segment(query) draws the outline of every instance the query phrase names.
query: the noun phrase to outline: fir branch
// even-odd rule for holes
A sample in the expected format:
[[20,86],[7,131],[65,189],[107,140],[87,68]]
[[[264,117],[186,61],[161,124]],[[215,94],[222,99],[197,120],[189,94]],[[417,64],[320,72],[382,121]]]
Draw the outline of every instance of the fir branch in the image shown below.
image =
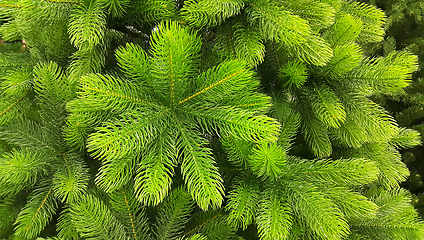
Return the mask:
[[[418,144],[418,133],[401,129],[386,111],[367,98],[374,93],[398,94],[407,85],[413,71],[417,69],[417,58],[407,53],[391,51],[384,58],[364,60],[360,45],[382,39],[383,12],[361,2],[333,0],[278,1],[264,0],[36,0],[2,0],[0,6],[0,34],[4,40],[25,40],[22,50],[26,54],[0,54],[1,92],[0,113],[0,139],[12,148],[0,158],[1,204],[1,215],[10,216],[0,226],[6,230],[13,228],[9,223],[30,189],[36,189],[16,220],[15,237],[0,231],[0,238],[35,239],[53,217],[58,219],[57,236],[48,239],[189,239],[239,239],[237,232],[262,239],[338,239],[348,237],[387,239],[420,239],[424,234],[423,226],[410,204],[410,197],[400,190],[392,190],[409,175],[397,149]],[[92,160],[88,166],[67,153],[69,146],[85,154],[86,146],[92,158],[102,161],[100,169]],[[317,157],[343,155],[343,159],[299,160],[290,154],[309,156],[304,150],[304,139]],[[141,38],[125,38],[108,28],[133,30]],[[203,210],[225,206],[230,215],[217,211],[202,212],[194,209],[194,202]],[[241,175],[235,179],[219,173],[225,166]],[[63,144],[62,129],[66,114],[65,103],[70,114],[64,135],[69,145]],[[253,223],[258,232],[237,231],[234,227],[250,230],[247,226]],[[224,197],[224,177],[230,189],[228,199]],[[115,51],[116,61],[112,59],[113,47],[124,45],[125,41],[132,41]],[[88,170],[98,175],[92,184],[89,179]],[[267,115],[272,99],[274,104],[272,118]],[[173,191],[172,184],[185,185],[187,192],[181,187]],[[9,51],[7,44],[0,43],[0,51]],[[143,205],[158,206],[148,212]],[[59,200],[64,211],[56,213]],[[75,100],[76,84],[80,84],[78,96]],[[94,183],[105,191],[91,189]],[[364,196],[348,187],[363,190]],[[17,203],[12,209],[5,201]],[[156,213],[156,221],[147,218]],[[217,65],[220,57],[226,61]],[[58,66],[68,66],[63,72]],[[410,101],[420,101],[415,95]],[[269,97],[272,92],[282,95]]]
[[136,195],[133,189],[133,185],[130,184],[109,194],[110,199],[109,200],[110,208],[111,210],[117,218],[123,225],[127,234],[131,239],[136,240],[148,240],[153,239],[151,236],[151,228],[147,217],[146,210],[142,203],[137,200]]
[[[106,161],[97,181],[107,192],[124,184],[131,178],[134,171],[132,162],[146,149],[154,150],[151,155],[146,154],[149,166],[161,150],[159,146],[160,141],[155,142],[155,137],[162,133],[170,139],[172,134],[176,139],[168,142],[176,142],[176,153],[189,191],[201,208],[206,209],[211,205],[215,207],[220,206],[222,199],[222,180],[215,166],[209,148],[202,147],[206,144],[194,129],[201,128],[210,133],[216,133],[219,129],[224,134],[229,134],[249,140],[260,141],[266,139],[277,139],[279,124],[273,119],[263,115],[270,106],[270,97],[255,92],[260,82],[253,78],[253,72],[248,69],[245,62],[237,61],[229,61],[211,69],[197,77],[197,52],[199,45],[199,39],[173,22],[166,22],[158,25],[158,30],[154,31],[152,47],[146,61],[150,64],[134,66],[134,59],[145,58],[134,51],[142,49],[132,44],[118,50],[118,62],[127,69],[138,69],[143,66],[147,68],[145,78],[138,84],[137,79],[125,82],[111,76],[95,75],[91,74],[82,78],[83,84],[79,99],[71,101],[68,106],[72,113],[70,117],[75,125],[69,130],[73,135],[68,137],[77,139],[80,145],[84,140],[85,130],[92,121],[96,131],[89,136],[87,146],[92,155]],[[163,192],[158,192],[152,187],[153,195],[144,191],[145,183],[143,175],[147,173],[141,164],[140,174],[136,176],[138,194],[153,198],[147,201],[156,204],[163,198]],[[166,190],[169,183],[166,171],[172,171],[171,164],[158,164],[154,169],[162,172],[157,179]],[[82,122],[76,119],[78,115],[88,118]],[[77,123],[84,123],[81,133]],[[95,121],[87,119],[94,117]],[[110,90],[115,89],[116,93]]]
[[124,191],[122,191],[122,193],[124,196],[125,203],[127,207],[128,213],[128,217],[129,215],[132,231],[133,235],[135,239],[136,240],[137,240],[137,235],[135,230],[134,221],[132,218],[131,210],[129,208],[128,199],[127,201],[127,196],[126,196]]
[[53,196],[52,190],[50,186],[46,185],[46,183],[41,183],[45,185],[35,190],[35,194],[29,202],[25,206],[21,211],[16,219],[15,236],[25,239],[32,239],[36,237],[44,228],[48,224],[52,218],[57,208],[57,200]]
[[59,237],[49,237],[45,238],[39,237],[35,240],[65,240],[63,238]]
[[[84,92],[80,95],[84,98],[84,102],[90,106],[87,107],[91,108],[95,107],[102,110],[114,109],[115,111],[124,112],[128,109],[134,108],[136,106],[145,105],[151,107],[162,109],[167,109],[165,106],[150,99],[147,91],[143,91],[141,95],[134,85],[127,81],[115,78],[114,76],[95,74],[89,74],[81,77],[81,88]],[[80,112],[82,106],[77,108]]]
[[237,58],[241,59],[247,62],[250,66],[254,67],[263,62],[265,53],[265,47],[262,42],[260,34],[251,27],[246,25],[242,23],[238,23],[233,26],[235,30],[234,34],[235,42],[235,50]]
[[111,212],[107,205],[91,194],[88,194],[81,197],[80,200],[72,204],[70,210],[73,222],[75,227],[82,237],[94,239],[112,239],[127,238],[127,234],[126,234],[123,226],[116,218]]
[[217,239],[228,240],[241,239],[237,234],[236,229],[230,226],[227,221],[227,215],[218,210],[211,210],[206,212],[199,212],[193,216],[191,220],[187,225],[186,229],[192,229],[186,233],[185,236],[192,234],[197,235],[195,234],[200,234],[208,239]]
[[60,215],[57,222],[56,227],[58,233],[57,236],[63,239],[74,240],[78,240],[80,239],[79,234],[76,229],[74,224],[72,221],[72,217],[69,206],[68,204],[63,210],[60,214]]
[[114,18],[118,17],[122,17],[126,12],[130,4],[130,0],[102,0],[101,2],[107,10],[110,16]]
[[177,163],[178,154],[175,141],[172,136],[164,132],[159,135],[155,141],[157,144],[151,147],[145,156],[143,156],[138,168],[134,186],[138,200],[148,205],[158,205],[167,195],[171,187],[172,179],[171,177],[174,175],[174,168]]
[[73,53],[70,58],[73,60],[69,66],[69,73],[70,71],[69,78],[74,82],[79,82],[82,76],[87,74],[100,72],[102,67],[104,67],[105,63],[105,52],[104,45],[97,45],[92,47],[92,49],[81,49]]
[[273,107],[271,112],[271,116],[279,120],[282,125],[281,132],[279,136],[278,143],[282,148],[283,150],[287,151],[293,143],[294,138],[299,130],[301,124],[301,120],[300,115],[297,111],[294,110],[286,100],[289,96],[288,94],[277,95],[273,96]]
[[207,26],[210,27],[218,25],[227,19],[240,13],[244,6],[244,0],[219,0],[215,1],[207,0],[189,0],[184,2],[184,6],[181,10],[182,19],[192,25],[199,27],[203,27]]
[[53,102],[57,105],[61,104],[63,105],[67,102],[75,97],[75,93],[76,89],[75,84],[73,84],[67,79],[62,70],[57,64],[53,62],[47,63],[41,63],[36,66],[33,71],[34,77],[35,79],[34,84],[34,88],[35,92],[39,95],[38,99],[43,102]]
[[[130,210],[129,200],[127,197],[128,192],[127,194],[125,191],[121,191],[122,195],[119,197],[121,198],[123,197],[125,203],[124,207],[125,206],[127,211],[128,217],[130,221],[131,228],[134,239],[138,240],[137,239],[137,235],[134,224],[135,219],[133,219],[133,215],[135,217],[136,211],[135,213],[133,209]],[[113,206],[119,205],[117,204],[113,204]]]
[[252,149],[254,145],[250,142],[245,140],[233,137],[231,135],[227,137],[226,136],[222,136],[220,140],[222,145],[226,152],[228,160],[233,164],[236,166],[241,167],[248,168],[249,164],[249,159],[251,152]]
[[229,211],[228,221],[230,225],[236,228],[241,228],[244,230],[254,221],[256,214],[258,206],[258,202],[260,199],[260,195],[259,186],[253,182],[238,181],[235,185],[233,185],[232,189],[229,193],[228,199],[228,203],[225,207],[226,210]]
[[419,132],[415,130],[411,129],[404,128],[400,128],[399,131],[398,135],[392,138],[389,142],[390,144],[398,149],[412,148],[421,145],[421,137]]
[[301,176],[301,179],[307,181],[320,184],[332,184],[348,186],[358,186],[370,183],[376,180],[380,173],[376,163],[371,160],[357,158],[359,159],[318,160],[314,161],[306,160],[300,161],[293,159],[287,163],[287,165],[284,169],[284,175],[294,177]]
[[[186,115],[193,116],[195,121],[210,133],[215,133],[217,128],[219,128],[221,132],[232,135],[247,141],[257,142],[266,141],[276,141],[279,133],[280,124],[271,118],[266,116],[260,115],[259,116],[249,111],[244,111],[240,109],[203,109],[201,112],[196,109],[189,109],[189,111],[185,111]],[[209,120],[207,124],[204,120]]]
[[371,219],[359,219],[351,222],[350,224],[354,233],[359,233],[373,239],[394,239],[403,237],[416,240],[420,239],[424,232],[424,224],[421,220],[417,220],[417,211],[409,204],[411,199],[409,193],[402,189],[394,189],[390,191],[384,192],[378,189],[373,193],[371,193],[371,198],[379,207],[375,218]]
[[6,153],[0,157],[0,182],[12,185],[13,187],[19,190],[26,188],[26,187],[34,185],[42,176],[47,174],[48,168],[49,163],[45,160],[45,156],[41,154],[36,152],[32,152],[24,149],[20,150],[13,149],[10,153]]
[[124,156],[111,160],[106,160],[100,168],[95,181],[98,186],[107,192],[113,191],[122,187],[130,181],[135,170],[133,170],[137,156]]
[[166,128],[169,115],[169,110],[154,112],[149,112],[149,116],[135,112],[127,112],[121,120],[107,122],[104,126],[97,127],[97,132],[91,134],[88,140],[87,147],[93,154],[101,159],[110,160],[118,159],[140,153],[144,150],[143,149],[150,141],[154,140],[155,135]]
[[203,236],[199,234],[195,234],[193,235],[188,238],[180,238],[180,240],[207,240],[207,237]]
[[330,5],[330,3],[312,1],[308,0],[300,2],[296,1],[281,1],[280,4],[291,11],[295,13],[304,19],[308,21],[312,29],[320,29],[330,27],[334,22],[335,15],[336,11],[335,8]]
[[364,196],[347,188],[343,187],[338,187],[333,185],[327,186],[318,187],[318,190],[327,198],[331,199],[338,207],[344,215],[348,221],[353,221],[360,220],[371,219],[376,217],[376,213],[379,207],[374,203]]
[[[11,70],[7,72],[6,76],[3,77],[3,80],[0,85],[5,95],[11,97],[25,96],[25,95],[29,94],[30,91],[32,86],[33,78],[31,72],[26,69],[17,69],[15,70]],[[0,115],[1,117],[1,112]]]
[[358,37],[358,42],[378,42],[383,40],[384,31],[383,27],[386,17],[383,11],[373,6],[364,3],[354,2],[342,2],[342,11],[350,14],[354,17],[358,18],[365,24],[361,31]]
[[106,21],[105,16],[100,5],[95,1],[91,1],[88,5],[83,4],[76,7],[73,13],[70,17],[70,22],[68,26],[68,31],[70,35],[70,39],[71,43],[75,45],[79,49],[86,50],[91,49],[95,46],[103,43],[104,34]]
[[258,234],[261,240],[272,240],[270,239],[280,240],[287,239],[288,235],[289,235],[292,223],[292,210],[287,202],[281,199],[280,195],[271,187],[262,193],[262,197],[258,204],[257,215],[255,221],[258,226]]
[[360,89],[363,88],[366,92],[371,90],[373,92],[393,95],[397,93],[402,89],[409,85],[410,80],[412,76],[413,71],[417,70],[417,57],[407,52],[393,52],[383,58],[372,59],[366,60],[361,64],[350,72],[352,78],[356,80]]
[[1,201],[0,202],[0,229],[1,227],[0,236],[2,237],[6,237],[12,235],[13,235],[13,223],[18,215],[24,203],[19,203],[20,199],[17,197],[3,197]]
[[[196,35],[192,35],[189,31],[174,23],[170,22],[164,22],[159,25],[160,31],[153,32],[150,52],[152,57],[149,68],[152,76],[155,80],[155,91],[162,90],[167,92],[173,105],[177,105],[183,94],[186,90],[188,78],[193,74],[197,66],[198,56],[197,54],[200,49],[200,39]],[[162,96],[164,92],[161,93]]]
[[384,109],[361,94],[350,92],[346,92],[346,94],[338,96],[345,108],[346,113],[346,121],[338,128],[332,130],[333,134],[338,137],[338,141],[345,146],[357,148],[361,147],[363,143],[374,142],[378,139],[379,142],[387,141],[398,133],[398,129],[397,124],[391,116]]
[[361,63],[363,53],[361,48],[357,45],[353,43],[342,45],[337,45],[333,50],[334,56],[331,60],[328,65],[328,72],[326,72],[330,77],[337,81],[340,77],[347,73],[351,71]]
[[180,136],[176,147],[184,153],[181,166],[181,171],[188,190],[200,208],[206,210],[211,206],[213,208],[217,208],[222,205],[223,197],[223,192],[224,188],[222,183],[223,181],[213,159],[209,148],[204,147],[205,143],[197,134],[187,128],[181,123],[177,123]]
[[132,79],[142,82],[142,86],[148,88],[153,88],[150,82],[145,77],[149,75],[148,70],[148,61],[146,52],[138,45],[131,43],[126,43],[125,47],[119,46],[116,51],[115,55],[118,62],[118,66],[122,69],[124,74]]
[[302,223],[320,237],[328,239],[339,239],[349,234],[349,226],[343,215],[337,207],[331,200],[326,198],[321,193],[317,192],[315,187],[310,183],[298,181],[296,182],[290,182],[284,181],[288,189],[292,194],[291,198],[288,199],[293,208],[294,213],[299,217]]
[[38,124],[29,120],[25,119],[23,120],[17,121],[13,124],[9,125],[7,129],[3,128],[0,134],[0,138],[5,140],[18,146],[30,149],[39,150],[54,153],[57,149],[55,148],[54,141],[49,133],[49,131]]
[[324,37],[329,43],[332,46],[333,50],[335,46],[341,46],[349,43],[356,40],[358,36],[361,32],[364,26],[362,22],[356,18],[353,17],[349,14],[341,14],[338,18],[337,16],[335,23],[324,33]]
[[3,74],[7,73],[5,72],[13,69],[17,69],[21,68],[30,69],[38,63],[39,61],[27,53],[1,53],[0,56],[0,72],[3,76]]
[[338,128],[346,119],[346,113],[342,104],[340,100],[331,90],[328,86],[324,84],[320,86],[315,86],[309,93],[309,97],[311,101],[311,106],[317,117],[320,121],[326,124],[331,127]]
[[310,147],[314,155],[321,158],[330,156],[332,152],[332,145],[329,138],[327,130],[328,126],[323,123],[312,114],[312,112],[306,112],[298,111],[301,113],[301,117],[302,121],[301,128]]
[[[212,36],[214,37],[213,42],[213,46],[211,51],[212,51],[218,55],[222,60],[233,60],[236,58],[235,47],[235,42],[234,33],[235,29],[233,27],[235,20],[232,21],[228,20],[222,24],[216,27],[217,29],[216,33]],[[237,17],[234,19],[238,19],[241,17]]]
[[306,81],[308,77],[307,72],[307,67],[301,62],[296,60],[294,61],[290,61],[288,62],[283,66],[279,69],[279,77],[283,79],[288,77],[288,79],[284,85],[290,88],[297,87],[295,88],[300,88]]
[[400,183],[406,180],[410,173],[405,163],[401,161],[401,156],[399,152],[388,144],[380,143],[381,144],[376,143],[374,144],[369,144],[365,145],[361,148],[355,151],[351,151],[351,155],[355,157],[364,157],[369,159],[375,162],[377,166],[380,171],[379,177],[377,182],[388,189],[398,187]]
[[140,0],[136,1],[131,1],[129,6],[127,9],[127,16],[126,21],[130,23],[130,24],[134,26],[141,25],[141,26],[149,24],[158,24],[162,21],[166,20],[170,20],[176,13],[176,5],[175,1],[171,0],[145,0],[141,1]]
[[297,44],[285,46],[285,47],[292,56],[308,63],[318,66],[325,66],[328,61],[330,61],[333,56],[333,51],[328,43],[320,36],[312,34],[306,37],[305,36],[305,41],[301,44]]
[[63,202],[71,203],[76,201],[83,195],[87,192],[89,178],[88,169],[82,162],[72,158],[66,159],[70,156],[64,155],[63,159],[65,162],[64,166],[54,173],[53,180],[54,187],[53,188],[55,196]]
[[89,134],[92,128],[93,128],[98,124],[99,120],[105,118],[99,118],[92,114],[77,113],[79,114],[74,113],[73,115],[69,116],[66,120],[67,127],[64,130],[63,136],[66,141],[69,147],[76,149],[83,150],[86,148],[86,141]]
[[221,84],[242,73],[243,70],[238,70],[238,71],[231,74],[227,76],[215,83],[203,89],[188,97],[178,102],[180,103],[177,104],[182,104],[187,101],[188,101],[197,96]]
[[189,194],[181,188],[177,188],[171,192],[171,193],[166,199],[159,207],[156,229],[156,236],[158,240],[173,240],[178,238],[181,234],[185,224],[187,223],[189,219],[190,213],[193,209],[193,202]]
[[253,25],[257,25],[263,37],[267,39],[283,43],[287,46],[299,44],[305,42],[310,31],[307,21],[278,6],[278,5],[268,0],[261,0],[259,1],[250,1],[249,6],[246,10],[249,15],[249,20]]

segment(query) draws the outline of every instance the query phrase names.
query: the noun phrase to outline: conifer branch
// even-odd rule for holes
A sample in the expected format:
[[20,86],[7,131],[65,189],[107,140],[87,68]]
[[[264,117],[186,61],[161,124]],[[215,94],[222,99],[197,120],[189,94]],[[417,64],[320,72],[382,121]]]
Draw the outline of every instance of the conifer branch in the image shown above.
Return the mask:
[[185,155],[183,160],[182,158],[181,170],[188,190],[200,208],[207,210],[210,206],[213,208],[217,208],[222,204],[224,187],[222,183],[223,181],[212,157],[210,150],[204,146],[205,144],[196,134],[189,130],[181,122],[177,122],[180,136],[181,137],[178,148],[182,150]]
[[[80,5],[83,3],[79,2],[65,0],[45,0],[45,2],[62,3],[66,3]],[[26,6],[21,5],[4,4],[0,4],[0,7],[5,7],[18,8],[22,8]]]
[[250,142],[242,139],[236,138],[235,137],[230,135],[231,136],[224,136],[220,139],[223,147],[226,150],[228,158],[229,161],[236,166],[238,166],[248,168],[249,164],[249,159],[251,152],[252,149],[254,145]]
[[156,138],[157,145],[150,149],[151,153],[147,153],[140,162],[135,179],[134,189],[135,189],[137,198],[142,202],[148,205],[157,205],[167,196],[170,189],[174,172],[173,168],[176,166],[178,154],[175,148],[175,143],[171,136],[164,132]]
[[230,211],[228,218],[229,225],[239,228],[246,229],[254,220],[258,206],[258,202],[260,198],[259,186],[256,184],[242,181],[238,181],[238,182],[233,188],[230,192],[228,203],[225,207],[227,211]]
[[72,220],[75,224],[75,227],[80,233],[82,237],[95,238],[108,239],[112,239],[127,238],[127,235],[122,224],[120,223],[105,204],[96,197],[91,194],[82,196],[80,200],[71,205],[70,213],[71,211]]
[[181,9],[182,13],[182,18],[187,22],[194,25],[199,27],[210,26],[214,26],[218,25],[228,18],[235,15],[239,14],[241,10],[245,6],[243,0],[219,0],[215,1],[205,0],[196,1],[192,0],[187,0],[184,4],[183,8]]
[[35,194],[32,199],[28,202],[19,214],[16,220],[15,235],[22,238],[27,239],[35,238],[43,229],[49,222],[52,219],[53,215],[57,208],[57,203],[53,196],[51,187],[47,185],[35,190]]
[[282,43],[288,46],[299,44],[306,41],[306,37],[309,35],[310,31],[309,27],[306,21],[298,16],[290,13],[271,1],[265,0],[250,2],[249,3],[250,8],[247,9],[249,15],[249,19],[252,24],[258,24],[259,30],[263,36],[271,40],[274,40]]
[[41,204],[39,208],[38,208],[36,212],[28,224],[25,228],[25,231],[27,231],[31,224],[37,216],[39,214],[41,207],[42,209],[44,205],[52,190],[50,189],[47,194],[45,198],[43,199]]
[[379,207],[373,202],[366,197],[356,192],[354,192],[347,188],[333,185],[328,186],[322,186],[318,187],[319,190],[325,197],[330,199],[337,205],[348,221],[353,221],[361,219],[363,220],[367,219],[371,219],[376,217],[376,213]]
[[190,195],[182,188],[178,188],[173,190],[170,194],[160,206],[157,219],[156,230],[156,235],[158,240],[177,239],[182,233],[184,226],[189,220],[190,212],[192,211],[194,202],[190,199]]
[[116,216],[118,221],[121,222],[129,239],[148,240],[152,239],[150,236],[152,230],[149,225],[146,210],[142,203],[137,200],[135,190],[132,188],[133,184],[131,183],[122,188],[112,192],[109,194],[109,198],[108,205],[113,215]]
[[181,238],[178,240],[186,240],[184,239],[191,240],[207,240],[207,237],[203,236],[199,234],[195,234],[191,236],[189,237],[191,238]]
[[286,162],[286,156],[282,148],[275,143],[260,143],[252,149],[252,153],[248,161],[251,169],[256,175],[265,179],[269,179],[272,181],[278,179],[281,175],[281,170],[284,166]]
[[317,235],[329,239],[340,239],[349,234],[349,225],[340,210],[331,200],[326,198],[320,194],[312,184],[305,182],[292,182],[286,185],[292,193],[292,197],[288,199],[292,205],[294,213],[300,217],[303,224],[304,224]]
[[236,48],[235,45],[234,26],[231,26],[232,22],[227,23],[226,21],[226,23],[219,26],[220,31],[218,31],[216,37],[214,47],[219,54],[223,56],[224,59],[234,60],[236,57],[236,51],[235,53]]
[[333,50],[335,46],[341,46],[349,43],[356,40],[361,31],[364,26],[362,22],[357,20],[349,14],[344,14],[338,18],[336,22],[324,33],[324,39],[325,37],[333,48]]
[[93,102],[93,105],[103,110],[108,109],[119,109],[123,112],[128,109],[132,108],[136,105],[143,105],[164,110],[170,109],[150,99],[149,93],[146,91],[139,93],[131,82],[119,79],[112,76],[105,76],[97,74],[90,74],[85,76],[81,80],[82,85],[81,89],[88,93],[83,94],[85,95],[88,102]]
[[62,158],[65,162],[64,167],[56,172],[53,176],[53,182],[54,186],[53,189],[56,197],[60,199],[63,202],[71,203],[77,201],[82,195],[87,194],[87,190],[89,182],[89,177],[88,170],[81,161],[79,161],[76,159],[72,159],[68,156],[64,155]]
[[292,210],[287,202],[280,200],[280,194],[273,191],[272,187],[262,194],[262,197],[258,204],[257,215],[255,221],[258,226],[258,234],[261,239],[266,240],[270,239],[281,240],[287,239],[289,235],[292,224],[293,219],[292,214]]
[[106,22],[104,14],[99,3],[95,1],[90,1],[89,5],[77,5],[77,7],[73,13],[70,17],[70,21],[68,27],[68,31],[70,35],[70,40],[72,44],[81,50],[86,50],[91,49],[97,45],[104,43],[105,26]]
[[16,188],[20,190],[33,185],[39,180],[41,176],[46,175],[48,170],[48,162],[44,158],[46,157],[41,154],[24,149],[19,150],[13,149],[10,153],[6,153],[1,156],[0,161],[0,182],[3,183],[12,184],[11,188]]
[[56,149],[53,142],[52,142],[47,130],[41,126],[29,120],[25,119],[26,120],[21,120],[9,125],[7,129],[3,128],[0,134],[1,138],[6,140],[19,146],[35,150],[42,150],[47,151],[51,153],[55,153]]
[[79,233],[75,227],[74,223],[72,221],[72,216],[70,211],[70,207],[68,204],[65,209],[60,213],[56,227],[57,227],[58,235],[60,237],[63,239],[76,240],[80,239]]

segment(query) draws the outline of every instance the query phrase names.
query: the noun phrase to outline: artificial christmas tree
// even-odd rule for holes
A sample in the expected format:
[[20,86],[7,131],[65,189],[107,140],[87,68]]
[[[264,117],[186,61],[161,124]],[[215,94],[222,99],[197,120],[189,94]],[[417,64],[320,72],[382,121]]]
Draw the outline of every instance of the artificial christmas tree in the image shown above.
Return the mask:
[[25,40],[25,47],[18,53],[4,48],[0,64],[1,74],[0,137],[1,141],[0,182],[2,237],[9,239],[34,239],[38,237],[65,239],[379,239],[421,239],[424,235],[423,224],[410,204],[411,196],[398,186],[410,173],[400,159],[399,149],[419,145],[419,134],[413,130],[400,128],[392,117],[370,97],[381,92],[397,96],[408,84],[412,74],[417,68],[417,57],[407,52],[394,52],[382,58],[371,58],[362,51],[362,45],[383,40],[384,13],[369,5],[348,1],[279,1],[205,0],[193,1],[151,0],[147,1],[107,0],[68,1],[54,0],[21,0],[1,2],[2,22],[0,33],[7,47],[14,41]]

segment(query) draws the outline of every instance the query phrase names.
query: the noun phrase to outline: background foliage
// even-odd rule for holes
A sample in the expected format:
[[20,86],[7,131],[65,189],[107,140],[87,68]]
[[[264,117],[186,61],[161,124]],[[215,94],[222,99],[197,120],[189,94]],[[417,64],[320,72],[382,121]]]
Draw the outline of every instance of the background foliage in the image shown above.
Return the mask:
[[[422,136],[423,131],[422,120],[423,112],[422,108],[423,104],[423,95],[422,82],[423,74],[422,70],[423,49],[423,38],[422,40],[424,4],[420,1],[365,1],[376,5],[385,10],[388,17],[385,26],[386,30],[386,36],[384,41],[371,47],[373,54],[383,55],[395,50],[401,49],[405,49],[415,54],[419,57],[419,69],[413,75],[413,83],[405,89],[405,93],[395,96],[390,97],[384,96],[378,99],[396,118],[396,119],[401,126],[416,129]],[[414,205],[419,211],[421,216],[423,216],[424,203],[423,192],[424,190],[421,175],[424,174],[422,159],[423,148],[419,146],[409,150],[402,151],[403,158],[411,171],[410,177],[403,185],[414,193],[413,200]]]

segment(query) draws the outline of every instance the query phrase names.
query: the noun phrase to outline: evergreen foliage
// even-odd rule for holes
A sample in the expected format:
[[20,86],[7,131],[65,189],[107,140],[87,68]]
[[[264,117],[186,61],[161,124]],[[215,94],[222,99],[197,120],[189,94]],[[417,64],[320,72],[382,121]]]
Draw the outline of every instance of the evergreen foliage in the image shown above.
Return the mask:
[[403,94],[418,66],[417,57],[407,51],[393,51],[379,58],[367,54],[369,45],[383,41],[385,14],[369,4],[338,0],[277,1],[263,0],[71,0],[9,0],[0,2],[0,34],[4,42],[0,46],[0,237],[9,239],[352,239],[423,239],[424,226],[412,205],[409,193],[398,185],[410,175],[398,150],[421,144],[418,131],[399,127],[395,119],[373,99],[381,93],[396,97]]
[[[402,127],[413,128],[423,134],[422,118],[424,111],[422,111],[423,101],[423,90],[422,86],[423,70],[423,40],[422,35],[423,23],[422,19],[424,7],[423,1],[409,0],[403,0],[401,1],[368,1],[384,9],[388,17],[385,26],[387,30],[387,36],[383,42],[370,46],[370,52],[374,52],[379,55],[387,55],[398,49],[405,49],[417,55],[420,59],[418,71],[414,73],[412,82],[401,95],[389,96],[379,96],[378,101],[395,115],[397,121]],[[424,173],[420,159],[423,151],[422,146],[403,152],[403,158],[411,170],[411,176],[404,185],[415,194],[419,196],[413,196],[414,205],[419,209],[421,216],[423,216],[423,186],[421,176]]]

